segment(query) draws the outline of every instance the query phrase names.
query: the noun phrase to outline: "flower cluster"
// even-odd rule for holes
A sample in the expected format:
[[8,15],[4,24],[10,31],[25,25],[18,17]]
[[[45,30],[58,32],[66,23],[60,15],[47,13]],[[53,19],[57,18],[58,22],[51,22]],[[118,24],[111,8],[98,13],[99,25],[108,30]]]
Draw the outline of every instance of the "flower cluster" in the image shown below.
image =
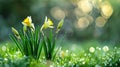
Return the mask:
[[[12,31],[14,35],[11,35],[11,39],[15,42],[17,46],[23,55],[34,58],[34,59],[38,60],[40,56],[42,49],[43,47],[46,59],[49,59],[50,60],[54,58],[57,52],[56,50],[56,52],[54,51],[56,43],[55,40],[56,37],[53,36],[53,32],[51,31],[49,36],[47,36],[44,32],[45,29],[50,28],[54,28],[53,23],[54,22],[50,19],[46,17],[44,23],[41,27],[42,28],[36,28],[36,30],[33,22],[32,24],[32,20],[31,16],[28,16],[28,17],[24,19],[22,23],[23,25],[23,32],[20,31],[19,33],[15,28],[12,27]],[[57,34],[60,30],[62,26],[64,21],[62,19],[58,24],[56,31]]]

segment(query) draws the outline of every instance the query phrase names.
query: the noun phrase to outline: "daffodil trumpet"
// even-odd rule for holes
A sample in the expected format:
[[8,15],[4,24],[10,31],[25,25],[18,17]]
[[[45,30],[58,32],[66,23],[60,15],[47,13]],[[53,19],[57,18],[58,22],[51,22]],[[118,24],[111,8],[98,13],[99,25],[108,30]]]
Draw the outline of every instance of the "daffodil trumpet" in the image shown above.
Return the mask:
[[45,21],[40,30],[42,33],[44,37],[43,29],[52,28],[54,28],[53,23],[51,20],[46,17],[45,20]]
[[23,24],[25,28],[25,26],[28,27],[26,26],[30,27],[30,28],[33,32],[35,29],[33,22],[32,24],[32,20],[31,16],[28,16],[27,18],[23,20],[22,24]]
[[51,28],[55,28],[53,27],[53,23],[49,18],[48,20],[46,16],[45,21],[40,30],[42,31],[44,29]]

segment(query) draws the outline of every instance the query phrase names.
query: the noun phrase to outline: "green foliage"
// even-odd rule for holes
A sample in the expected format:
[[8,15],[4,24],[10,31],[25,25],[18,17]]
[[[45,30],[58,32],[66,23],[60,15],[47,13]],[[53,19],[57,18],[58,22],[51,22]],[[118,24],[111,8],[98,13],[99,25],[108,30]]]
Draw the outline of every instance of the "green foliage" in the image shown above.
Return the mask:
[[[10,36],[11,40],[13,40],[22,54],[24,57],[24,55],[28,57],[32,58],[36,60],[40,60],[39,59],[42,49],[42,44],[43,46],[46,60],[53,60],[55,58],[56,54],[58,51],[58,50],[56,51],[54,50],[56,45],[56,36],[55,34],[55,37],[51,29],[50,34],[48,37],[47,34],[42,30],[49,28],[54,28],[52,20],[45,18],[45,21],[41,28],[38,27],[36,30],[33,23],[32,24],[32,20],[31,16],[28,16],[27,18],[23,20],[22,24],[24,25],[23,27],[23,31],[18,32],[15,28],[12,27],[12,31],[14,35],[12,35]],[[63,24],[63,19],[62,22],[62,23],[61,25],[61,21],[58,25],[60,31],[60,29],[61,28]],[[59,31],[57,31],[56,35],[58,33]],[[58,28],[56,29],[58,30]]]
[[93,49],[95,49],[94,53],[92,53],[88,50],[86,50],[82,53],[80,53],[78,52],[77,54],[70,51],[71,50],[67,51],[69,50],[64,51],[60,51],[60,53],[57,57],[54,65],[57,66],[72,67],[99,67],[97,66],[102,67],[118,67],[120,64],[119,65],[120,61],[119,59],[120,57],[119,50],[120,48],[116,48],[116,47],[112,49],[110,49],[110,50],[106,52],[107,51],[103,51],[105,50],[97,47],[95,48]]
[[[102,67],[119,67],[120,63],[120,49],[119,47],[105,46],[101,47],[103,46],[92,46],[92,44],[89,48],[93,47],[96,50],[93,52],[91,52],[90,49],[86,49],[86,46],[84,50],[83,48],[80,52],[79,49],[80,48],[76,48],[74,53],[72,50],[71,52],[71,48],[73,48],[73,46],[71,46],[70,50],[68,50],[62,49],[57,52],[56,56],[52,62],[53,63],[49,65],[55,67],[63,67],[61,66],[68,67],[99,67],[97,66]],[[43,56],[45,55],[41,55],[40,59],[38,60],[40,61],[37,61],[33,59],[32,60],[28,57],[26,56],[22,56],[22,55],[18,49],[18,48],[14,47],[16,46],[12,44],[14,43],[6,43],[8,44],[0,45],[0,67],[9,67],[7,66],[12,67],[46,67],[48,64],[45,57]],[[83,45],[87,45],[89,44],[85,44]],[[104,47],[108,47],[107,49]],[[4,49],[2,48],[6,48],[6,50]],[[79,46],[78,46],[77,47],[81,47]],[[41,54],[43,54],[42,52]]]
[[56,42],[55,36],[53,36],[53,33],[51,29],[50,34],[49,36],[44,36],[43,40],[44,39],[43,41],[44,47],[43,46],[44,50],[45,56],[47,60],[54,60],[55,57],[58,50],[55,52]]
[[[12,46],[6,45],[2,46],[0,50],[0,66],[3,67],[9,67],[7,66],[14,67],[42,67],[48,66],[59,67],[57,66],[64,67],[100,67],[115,67],[120,65],[120,48],[114,47],[115,48],[111,48],[108,46],[102,46],[104,47],[98,46],[100,43],[95,41],[91,42],[87,42],[86,45],[88,46],[83,46],[87,49],[86,50],[82,49],[78,50],[79,48],[79,46],[75,47],[73,43],[72,49],[72,50],[73,51],[69,50],[64,51],[58,48],[59,49],[55,50],[56,48],[57,42],[56,44],[57,39],[56,41],[57,33],[59,32],[55,32],[58,31],[59,31],[63,24],[63,20],[61,20],[57,27],[57,30],[55,31],[53,29],[54,28],[53,23],[51,20],[46,18],[44,23],[41,28],[37,27],[39,28],[35,29],[34,25],[32,22],[31,16],[29,16],[22,22],[24,26],[23,29],[23,31],[18,31],[14,28],[12,28],[12,33],[13,31],[14,35],[10,35],[11,40],[13,40],[17,46],[17,48]],[[44,49],[43,52],[46,55],[41,55],[42,48]],[[72,52],[75,50],[76,53]],[[51,29],[46,29],[48,28],[53,28]],[[92,43],[92,47],[91,45]],[[40,57],[41,56],[41,59]]]
[[[54,60],[55,57],[57,52],[58,52],[59,48],[58,47],[57,51],[55,51],[56,41],[56,36],[59,31],[63,25],[63,22],[65,21],[62,20],[59,22],[56,30],[56,33],[54,34],[55,31],[54,31],[51,29],[52,30],[48,29],[51,31],[46,31],[45,33],[44,29],[51,28],[54,28],[52,20],[48,19],[47,20],[47,16],[45,20],[45,21],[40,30],[41,30],[41,31],[43,35],[43,44],[44,52],[46,60]],[[49,34],[47,36],[47,33],[51,33]],[[59,28],[58,29],[58,27],[59,27]]]
[[40,31],[39,32],[39,28],[34,31],[36,32],[33,32],[29,30],[25,33],[24,32],[20,32],[19,34],[21,38],[22,39],[18,39],[13,35],[10,36],[11,40],[13,40],[23,55],[34,58],[34,59],[39,60],[39,59],[41,53],[42,47],[43,42],[42,44],[42,35]]

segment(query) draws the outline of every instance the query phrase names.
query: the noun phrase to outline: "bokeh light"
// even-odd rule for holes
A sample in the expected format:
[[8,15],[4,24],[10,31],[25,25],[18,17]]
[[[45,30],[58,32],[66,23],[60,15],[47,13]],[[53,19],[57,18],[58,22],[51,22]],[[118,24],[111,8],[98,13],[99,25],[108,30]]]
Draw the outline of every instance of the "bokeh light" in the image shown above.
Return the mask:
[[84,29],[88,27],[89,25],[89,20],[85,17],[83,17],[79,19],[76,25],[77,28]]
[[99,16],[99,18],[98,16],[95,22],[96,22],[96,27],[104,27],[104,26],[107,21],[104,17]]
[[59,7],[53,7],[50,12],[53,17],[58,20],[63,19],[65,17],[65,13],[64,10],[63,10]]
[[84,16],[85,14],[86,13],[82,12],[80,8],[75,8],[74,12],[77,18]]
[[77,4],[80,9],[81,7],[81,10],[85,13],[89,13],[92,9],[93,8],[91,2],[90,4],[89,0],[80,0]]
[[86,17],[88,20],[90,24],[92,24],[94,20],[94,18],[92,16],[88,15]]
[[113,11],[113,9],[109,2],[106,1],[102,3],[100,7],[101,7],[101,13],[103,17],[108,18],[112,15]]

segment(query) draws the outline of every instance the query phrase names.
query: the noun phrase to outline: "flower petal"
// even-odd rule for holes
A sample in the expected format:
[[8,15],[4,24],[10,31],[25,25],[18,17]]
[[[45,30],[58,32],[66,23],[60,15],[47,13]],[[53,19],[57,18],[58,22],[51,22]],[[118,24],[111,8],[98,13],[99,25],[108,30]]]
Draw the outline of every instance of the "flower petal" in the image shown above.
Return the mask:
[[49,18],[48,21],[47,21],[49,25],[53,25],[53,23]]
[[32,25],[32,21],[31,16],[29,16],[25,19],[23,19],[25,20],[21,23],[26,26],[31,26]]

